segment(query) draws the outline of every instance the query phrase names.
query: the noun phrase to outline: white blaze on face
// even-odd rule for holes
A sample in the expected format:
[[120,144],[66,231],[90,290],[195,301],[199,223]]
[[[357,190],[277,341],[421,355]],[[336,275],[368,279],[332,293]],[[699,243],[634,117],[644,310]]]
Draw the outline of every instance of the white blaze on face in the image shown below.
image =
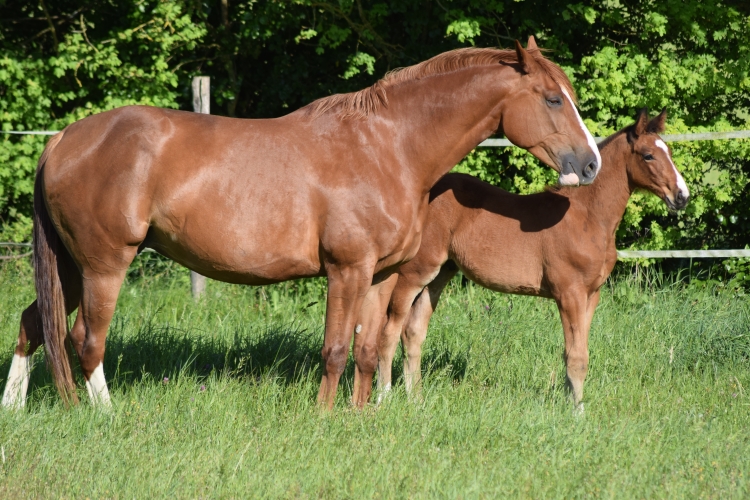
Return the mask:
[[8,408],[21,408],[25,406],[31,368],[30,360],[30,356],[21,356],[14,354],[11,365],[2,400],[2,406]]
[[99,364],[86,382],[86,387],[90,398],[93,405],[101,404],[108,407],[111,406],[110,398],[105,378],[104,376],[102,363]]
[[588,145],[595,155],[597,164],[596,167],[596,173],[598,174],[602,163],[600,153],[597,145],[592,135],[588,130],[578,112],[569,94],[565,88],[561,87],[562,92],[568,101],[574,112],[578,122],[582,130],[586,137]]
[[656,146],[664,151],[673,169],[676,179],[678,189],[686,200],[689,196],[689,191],[683,178],[673,162],[667,146],[660,138],[655,141]]

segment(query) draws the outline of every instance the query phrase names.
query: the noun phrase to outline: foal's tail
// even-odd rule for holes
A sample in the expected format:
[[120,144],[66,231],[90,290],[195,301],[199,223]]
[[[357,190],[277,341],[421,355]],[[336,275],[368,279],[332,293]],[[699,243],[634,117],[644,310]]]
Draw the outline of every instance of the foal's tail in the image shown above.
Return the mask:
[[64,246],[53,224],[45,203],[43,190],[44,186],[43,179],[44,166],[52,150],[59,142],[63,134],[59,133],[50,140],[39,160],[34,188],[33,253],[34,271],[38,309],[41,316],[47,363],[57,388],[66,404],[78,404],[69,356],[64,343],[69,333],[68,328],[65,301],[61,276],[66,274],[67,250]]

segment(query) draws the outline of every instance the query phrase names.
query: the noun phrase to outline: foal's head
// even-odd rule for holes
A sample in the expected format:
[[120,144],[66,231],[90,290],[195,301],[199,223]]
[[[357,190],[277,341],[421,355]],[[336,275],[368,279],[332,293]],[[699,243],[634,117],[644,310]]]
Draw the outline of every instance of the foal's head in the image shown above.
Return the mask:
[[689,197],[689,191],[683,178],[673,163],[670,149],[658,135],[664,130],[666,118],[666,109],[652,119],[648,120],[648,110],[644,107],[639,113],[635,124],[625,129],[627,140],[633,154],[628,164],[628,175],[631,183],[636,186],[650,191],[663,199],[670,209],[677,210],[683,209],[687,205]]
[[574,94],[569,79],[559,67],[543,57],[536,45],[534,38],[530,37],[525,51],[516,40],[516,50],[520,77],[510,91],[503,112],[501,128],[511,142],[528,150],[543,162],[558,172],[560,185],[591,184],[601,167],[601,159],[596,143],[577,112],[573,98]]

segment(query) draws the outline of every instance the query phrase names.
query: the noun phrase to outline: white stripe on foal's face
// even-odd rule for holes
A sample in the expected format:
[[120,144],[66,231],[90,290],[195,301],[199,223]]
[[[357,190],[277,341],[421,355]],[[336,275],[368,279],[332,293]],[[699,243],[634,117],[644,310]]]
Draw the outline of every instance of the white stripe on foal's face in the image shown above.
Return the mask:
[[25,405],[31,369],[30,356],[21,356],[14,354],[2,400],[2,406],[8,408],[23,408]]
[[668,148],[664,141],[658,138],[655,142],[656,146],[664,151],[673,169],[676,179],[678,189],[686,200],[689,196],[689,191],[683,178],[673,162]]
[[592,135],[588,130],[578,112],[569,94],[565,88],[561,87],[561,89],[568,102],[572,108],[579,124],[586,137],[589,146],[595,155],[597,164],[596,168],[597,175],[601,167],[602,161],[598,147]]

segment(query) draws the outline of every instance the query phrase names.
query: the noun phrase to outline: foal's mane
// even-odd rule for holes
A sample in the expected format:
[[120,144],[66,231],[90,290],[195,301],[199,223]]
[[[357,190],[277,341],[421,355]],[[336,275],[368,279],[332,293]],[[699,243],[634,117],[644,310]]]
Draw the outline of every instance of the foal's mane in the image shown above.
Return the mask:
[[[307,106],[314,117],[330,112],[336,113],[342,118],[364,118],[381,108],[388,106],[387,90],[400,84],[418,79],[450,73],[469,67],[484,66],[499,64],[519,64],[516,51],[492,48],[475,48],[471,47],[452,50],[435,56],[427,60],[412,66],[392,70],[370,87],[354,92],[343,94],[336,94],[316,100]],[[547,75],[568,92],[575,102],[575,92],[569,79],[560,67],[544,57],[539,49],[533,49],[528,51],[540,65]]]

